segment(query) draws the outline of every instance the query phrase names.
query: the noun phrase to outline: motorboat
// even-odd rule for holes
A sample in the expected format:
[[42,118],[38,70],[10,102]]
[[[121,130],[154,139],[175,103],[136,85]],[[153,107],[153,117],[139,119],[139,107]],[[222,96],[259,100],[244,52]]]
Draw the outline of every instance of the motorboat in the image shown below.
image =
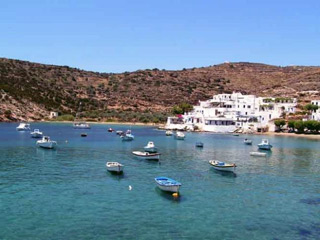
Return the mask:
[[273,146],[269,143],[268,139],[262,139],[262,141],[259,145],[258,143],[258,148],[264,150],[271,150],[271,149]]
[[111,127],[110,129],[109,127],[108,132],[114,132],[114,131]]
[[211,160],[209,161],[210,165],[212,165],[214,169],[221,171],[223,171],[234,172],[236,167],[237,167],[235,163],[231,164],[215,160]]
[[185,136],[185,134],[183,132],[177,131],[175,135],[174,134],[175,139],[180,140],[184,140]]
[[265,157],[266,155],[266,153],[262,152],[250,152],[251,157],[252,156]]
[[196,147],[203,148],[204,144],[201,142],[196,142]]
[[56,147],[57,143],[56,141],[52,141],[49,136],[43,136],[42,139],[37,141],[36,144],[40,147],[50,149],[54,149],[52,148]]
[[173,134],[173,132],[169,130],[167,130],[165,134],[167,135],[165,136],[172,136]]
[[154,142],[150,141],[148,143],[144,148],[145,152],[154,153],[158,152],[157,151],[157,147],[155,147]]
[[121,135],[120,134],[120,138],[122,138],[122,141],[130,141],[134,140],[134,135],[131,134],[131,130],[127,130],[127,132]]
[[134,151],[131,153],[141,159],[152,160],[158,160],[160,159],[160,155],[162,154],[158,153],[154,153],[144,152],[138,151]]
[[73,128],[76,129],[90,129],[90,125],[88,123],[84,122],[74,122],[73,124]]
[[238,133],[234,133],[233,136],[239,136],[239,134]]
[[245,140],[244,138],[244,144],[248,145],[252,145],[252,140],[246,138]]
[[20,123],[18,127],[15,128],[19,131],[27,131],[32,130],[30,128],[30,124],[26,123]]
[[179,182],[173,179],[165,177],[156,177],[155,180],[157,184],[157,185],[161,190],[170,192],[177,193],[179,192],[179,188],[180,188],[182,184]]
[[119,130],[117,131],[116,132],[117,135],[122,135],[123,133],[123,131]]
[[122,173],[124,168],[124,165],[121,164],[117,162],[107,162],[106,165],[106,167],[109,172],[118,173]]
[[34,131],[30,133],[31,137],[34,138],[42,138],[43,137],[43,133],[39,131],[41,130],[38,129],[34,129]]

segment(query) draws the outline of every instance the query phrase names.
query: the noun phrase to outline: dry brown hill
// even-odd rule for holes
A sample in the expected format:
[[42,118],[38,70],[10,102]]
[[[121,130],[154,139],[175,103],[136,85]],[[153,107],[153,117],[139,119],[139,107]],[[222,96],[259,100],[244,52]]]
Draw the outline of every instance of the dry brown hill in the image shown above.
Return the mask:
[[274,66],[263,64],[242,62],[238,63],[227,63],[200,68],[184,69],[180,71],[173,71],[153,69],[140,70],[133,72],[126,72],[119,74],[91,72],[65,66],[46,65],[11,59],[0,58],[0,121],[17,120],[39,120],[47,117],[51,110],[75,114],[79,107],[79,103],[82,103],[81,112],[86,118],[105,119],[116,118],[122,120],[131,120],[142,121],[140,114],[149,121],[151,116],[158,116],[161,121],[164,117],[163,113],[169,112],[174,105],[185,102],[195,104],[200,100],[205,100],[217,93],[237,91],[264,96],[298,97],[302,101],[307,101],[313,98],[319,98],[320,84],[320,67],[293,66],[287,67]]

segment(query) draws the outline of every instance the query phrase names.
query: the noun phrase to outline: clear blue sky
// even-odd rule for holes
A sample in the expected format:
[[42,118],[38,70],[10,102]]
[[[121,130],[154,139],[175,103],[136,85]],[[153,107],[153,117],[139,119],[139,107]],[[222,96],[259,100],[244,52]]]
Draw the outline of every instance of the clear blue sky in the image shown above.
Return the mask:
[[320,0],[253,0],[249,1],[237,0],[204,1],[200,0],[115,0],[111,1],[87,0],[39,0],[3,1],[0,8],[0,57],[12,58],[50,64],[66,65],[83,69],[104,72],[118,72],[149,68],[170,69],[177,69],[206,66],[221,63],[225,61],[241,61],[258,62],[279,65],[320,65]]

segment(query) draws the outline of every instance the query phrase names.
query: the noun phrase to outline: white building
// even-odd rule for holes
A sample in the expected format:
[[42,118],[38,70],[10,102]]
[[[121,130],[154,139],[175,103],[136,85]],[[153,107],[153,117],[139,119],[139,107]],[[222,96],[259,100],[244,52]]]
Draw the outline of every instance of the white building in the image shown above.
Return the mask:
[[57,112],[52,112],[54,111],[50,112],[49,118],[52,118],[50,119],[58,117],[59,113]]
[[179,117],[169,117],[166,126],[167,129],[193,129],[196,125],[200,130],[214,132],[231,132],[237,129],[250,130],[255,130],[263,128],[270,127],[274,125],[271,120],[281,117],[283,113],[294,113],[296,109],[296,99],[286,98],[273,98],[257,97],[253,95],[244,95],[235,92],[231,94],[221,94],[215,95],[212,99],[205,101],[199,101],[199,105],[194,107],[193,111],[185,114]]
[[313,100],[312,99],[311,104],[318,106],[318,109],[316,111],[312,111],[311,119],[313,120],[320,121],[320,100]]

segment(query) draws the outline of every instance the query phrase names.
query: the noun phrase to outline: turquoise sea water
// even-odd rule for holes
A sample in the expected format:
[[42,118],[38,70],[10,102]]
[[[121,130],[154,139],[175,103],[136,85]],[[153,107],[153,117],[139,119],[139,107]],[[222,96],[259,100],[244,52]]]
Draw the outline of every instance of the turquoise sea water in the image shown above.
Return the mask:
[[[14,240],[19,239],[320,239],[320,141],[309,139],[267,136],[274,148],[266,158],[248,156],[249,152],[257,150],[256,146],[264,136],[240,136],[203,133],[186,133],[185,141],[178,141],[151,127],[131,126],[135,139],[131,142],[122,142],[116,134],[107,132],[108,125],[93,125],[91,130],[74,130],[70,124],[33,123],[31,128],[38,128],[58,142],[58,148],[54,150],[39,149],[35,145],[36,139],[30,138],[29,132],[16,132],[16,124],[1,123],[0,128],[0,239]],[[156,186],[154,179],[157,175],[170,177],[182,183],[180,200],[175,200],[171,195],[161,192]],[[132,150],[141,150],[149,141],[154,141],[162,155],[160,163],[137,159],[130,154]],[[207,162],[212,159],[234,162],[238,165],[236,174],[224,174],[211,168]],[[125,165],[124,176],[113,175],[106,171],[105,165],[106,161],[119,161]],[[253,146],[244,145],[242,140],[246,137],[253,139]],[[194,148],[197,141],[201,141],[205,144],[203,149]],[[128,126],[113,125],[113,129],[126,130]],[[80,138],[80,132],[88,132],[88,138]],[[129,185],[133,188],[130,192]]]

